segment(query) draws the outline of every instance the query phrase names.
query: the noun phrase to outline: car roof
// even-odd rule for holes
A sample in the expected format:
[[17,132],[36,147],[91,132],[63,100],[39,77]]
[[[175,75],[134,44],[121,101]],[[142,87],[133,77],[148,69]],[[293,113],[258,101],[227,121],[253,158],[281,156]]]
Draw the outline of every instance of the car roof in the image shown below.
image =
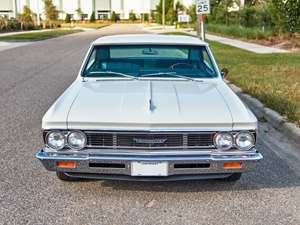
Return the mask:
[[190,36],[184,35],[167,35],[147,34],[131,34],[127,35],[118,35],[106,36],[99,38],[93,42],[93,45],[116,45],[137,44],[155,44],[176,45],[196,45],[205,46],[209,45],[206,42],[202,41],[198,38]]

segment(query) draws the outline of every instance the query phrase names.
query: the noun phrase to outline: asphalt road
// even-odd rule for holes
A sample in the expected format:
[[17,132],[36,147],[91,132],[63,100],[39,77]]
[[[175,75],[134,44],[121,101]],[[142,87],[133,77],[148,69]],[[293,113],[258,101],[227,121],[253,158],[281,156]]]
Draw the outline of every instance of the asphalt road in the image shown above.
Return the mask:
[[293,144],[284,136],[270,128],[268,124],[260,123],[260,136],[258,147],[264,155],[264,160],[260,163],[255,171],[244,174],[241,180],[235,184],[218,181],[144,183],[138,182],[96,181],[69,183],[63,182],[57,179],[55,174],[46,171],[34,156],[36,150],[42,146],[41,135],[41,118],[47,109],[72,81],[76,76],[88,46],[91,41],[102,35],[130,32],[135,33],[142,32],[139,27],[127,25],[118,25],[97,31],[90,31],[44,41],[0,52],[0,189],[0,224],[107,224],[111,225],[120,224],[124,225],[143,224],[151,225],[166,224],[190,225],[195,224],[300,224],[300,147]]

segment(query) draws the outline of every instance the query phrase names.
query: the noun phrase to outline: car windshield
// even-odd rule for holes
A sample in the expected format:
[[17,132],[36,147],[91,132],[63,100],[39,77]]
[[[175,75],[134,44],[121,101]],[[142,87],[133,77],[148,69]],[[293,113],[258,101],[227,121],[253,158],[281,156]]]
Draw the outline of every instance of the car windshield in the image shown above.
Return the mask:
[[106,78],[110,77],[137,78],[144,77],[164,77],[181,78],[185,77],[194,79],[199,78],[213,78],[218,76],[210,55],[209,55],[205,46],[173,46],[151,45],[138,45],[108,46],[95,46],[90,54],[81,76],[88,77]]

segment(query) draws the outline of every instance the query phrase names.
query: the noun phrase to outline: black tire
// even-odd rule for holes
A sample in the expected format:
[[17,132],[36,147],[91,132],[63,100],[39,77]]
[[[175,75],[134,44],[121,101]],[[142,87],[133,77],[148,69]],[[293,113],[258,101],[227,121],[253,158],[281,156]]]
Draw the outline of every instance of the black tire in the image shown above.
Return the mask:
[[235,182],[239,180],[240,180],[242,173],[233,173],[233,174],[226,178],[225,177],[225,181],[231,182]]
[[79,178],[71,177],[67,175],[63,172],[57,171],[56,174],[58,178],[59,179],[63,181],[69,181],[67,182],[74,181],[79,181],[83,179]]

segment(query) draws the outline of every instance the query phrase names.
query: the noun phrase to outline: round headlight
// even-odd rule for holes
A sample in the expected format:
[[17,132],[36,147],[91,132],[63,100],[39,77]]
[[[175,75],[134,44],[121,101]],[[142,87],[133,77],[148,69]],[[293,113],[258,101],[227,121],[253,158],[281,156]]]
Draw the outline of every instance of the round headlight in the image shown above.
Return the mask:
[[60,150],[64,148],[65,146],[65,138],[64,134],[58,131],[53,131],[48,134],[46,139],[47,143],[47,145],[51,148],[55,150]]
[[221,150],[228,150],[232,148],[233,144],[233,138],[232,134],[228,133],[217,133],[214,138],[214,141],[215,147]]
[[69,147],[71,147],[71,148],[79,150],[84,148],[86,145],[86,135],[82,132],[78,131],[74,131],[69,134],[67,139]]
[[241,132],[236,135],[235,140],[236,147],[237,147],[241,150],[249,150],[253,147],[255,143],[255,139],[253,134],[249,132]]

